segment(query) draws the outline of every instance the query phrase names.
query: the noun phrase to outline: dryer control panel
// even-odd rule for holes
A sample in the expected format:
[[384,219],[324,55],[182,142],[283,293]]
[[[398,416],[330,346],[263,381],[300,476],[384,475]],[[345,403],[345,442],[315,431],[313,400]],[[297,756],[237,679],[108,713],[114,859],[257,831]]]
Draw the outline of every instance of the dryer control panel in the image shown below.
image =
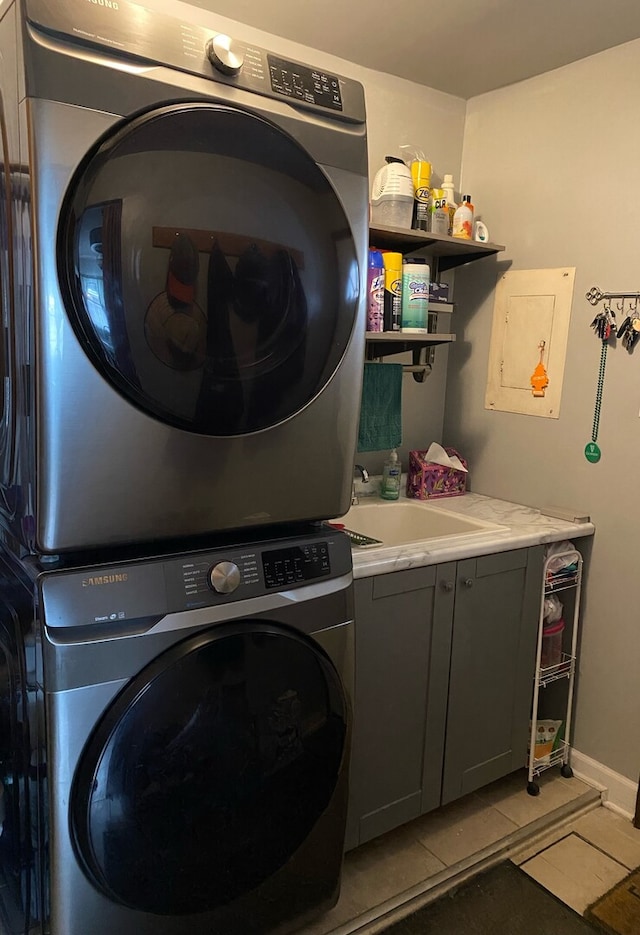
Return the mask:
[[[301,107],[314,110],[320,109],[338,118],[357,123],[365,123],[364,90],[359,82],[282,56],[215,27],[215,23],[210,27],[160,14],[128,0],[95,0],[79,3],[72,0],[26,0],[26,15],[32,25],[49,33],[86,46],[97,47],[121,58],[138,60],[171,67],[270,97],[284,98]],[[204,19],[207,11],[198,11]]]

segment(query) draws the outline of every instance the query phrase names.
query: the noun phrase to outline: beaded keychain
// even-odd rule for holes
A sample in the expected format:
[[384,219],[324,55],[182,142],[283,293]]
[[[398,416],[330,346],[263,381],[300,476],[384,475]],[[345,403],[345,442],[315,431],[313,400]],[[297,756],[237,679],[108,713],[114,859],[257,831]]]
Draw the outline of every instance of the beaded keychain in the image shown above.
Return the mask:
[[602,343],[592,431],[591,440],[585,447],[585,458],[592,463],[597,463],[601,457],[601,450],[597,444],[606,364],[609,338],[615,337],[616,332],[615,315],[609,304],[605,304],[603,311],[598,313],[592,322],[591,326]]

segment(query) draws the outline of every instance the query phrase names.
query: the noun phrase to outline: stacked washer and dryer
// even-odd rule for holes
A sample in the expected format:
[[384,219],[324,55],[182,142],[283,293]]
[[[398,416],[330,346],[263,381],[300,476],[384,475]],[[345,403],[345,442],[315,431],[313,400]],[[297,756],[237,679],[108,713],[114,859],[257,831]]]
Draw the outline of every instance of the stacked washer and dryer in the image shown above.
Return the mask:
[[354,655],[351,552],[348,539],[322,522],[347,511],[350,499],[363,359],[368,197],[364,96],[359,83],[259,44],[210,15],[173,0],[151,0],[152,9],[123,0],[0,0],[0,297],[2,302],[0,478],[0,931],[57,935],[268,935],[296,931],[338,899],[346,817]]

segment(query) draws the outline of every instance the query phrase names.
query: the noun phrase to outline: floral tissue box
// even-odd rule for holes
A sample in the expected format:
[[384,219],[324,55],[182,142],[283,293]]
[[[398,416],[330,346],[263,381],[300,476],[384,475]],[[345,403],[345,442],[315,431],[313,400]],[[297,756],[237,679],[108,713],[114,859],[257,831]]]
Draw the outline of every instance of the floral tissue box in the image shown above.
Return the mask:
[[[467,473],[453,468],[425,460],[426,451],[410,451],[407,478],[407,496],[423,500],[441,497],[447,497],[463,495],[466,491]],[[449,456],[458,458],[466,469],[467,463],[454,448],[446,447],[445,451]]]

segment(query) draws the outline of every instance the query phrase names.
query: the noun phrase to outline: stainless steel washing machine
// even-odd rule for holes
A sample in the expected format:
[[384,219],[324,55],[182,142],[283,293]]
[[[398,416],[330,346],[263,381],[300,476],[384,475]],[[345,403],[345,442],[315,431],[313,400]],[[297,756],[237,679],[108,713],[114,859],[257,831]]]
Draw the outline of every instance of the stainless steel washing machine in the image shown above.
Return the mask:
[[49,554],[134,542],[154,542],[235,529],[331,518],[348,510],[359,408],[363,354],[368,195],[364,94],[361,84],[323,69],[321,61],[303,65],[272,49],[219,31],[215,16],[174,1],[152,10],[124,0],[14,0],[0,5],[0,66],[3,169],[0,227],[9,247],[0,257],[5,327],[1,360],[5,418],[0,441],[0,515],[18,551]]
[[256,543],[234,540],[210,550],[47,571],[37,564],[27,566],[28,578],[0,562],[0,759],[5,822],[0,835],[0,903],[9,932],[48,931],[53,935],[201,935],[264,935],[296,931],[338,899],[346,815],[353,673],[353,601],[350,545],[343,534],[318,525],[303,535]]

